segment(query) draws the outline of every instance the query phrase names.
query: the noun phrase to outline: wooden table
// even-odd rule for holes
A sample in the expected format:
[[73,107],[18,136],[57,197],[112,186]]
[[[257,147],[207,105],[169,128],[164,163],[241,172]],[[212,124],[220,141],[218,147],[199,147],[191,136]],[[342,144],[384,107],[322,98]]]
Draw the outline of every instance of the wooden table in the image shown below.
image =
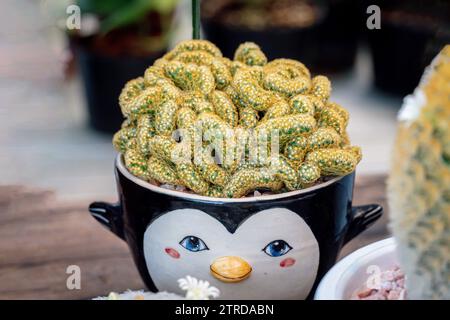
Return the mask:
[[[59,202],[51,192],[39,190],[32,190],[22,187],[7,187],[0,187],[0,299],[85,299],[106,294],[111,291],[121,292],[127,289],[143,289],[144,285],[137,272],[125,243],[103,228],[89,216],[87,209],[90,199],[82,203],[71,204]],[[385,176],[364,176],[357,179],[354,200],[354,204],[380,203],[385,209],[385,215],[375,225],[345,247],[341,255],[345,255],[362,246],[388,236],[387,226],[387,208],[385,194]],[[66,270],[69,265],[78,265],[81,270],[81,290],[68,290],[66,286],[67,277]]]

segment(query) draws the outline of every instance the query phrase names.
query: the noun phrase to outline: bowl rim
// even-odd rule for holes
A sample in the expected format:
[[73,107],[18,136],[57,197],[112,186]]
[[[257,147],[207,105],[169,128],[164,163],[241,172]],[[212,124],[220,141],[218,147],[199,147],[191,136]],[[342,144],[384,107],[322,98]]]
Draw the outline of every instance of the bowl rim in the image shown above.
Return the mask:
[[394,236],[375,242],[362,247],[347,255],[333,266],[325,275],[320,282],[317,288],[314,296],[314,300],[339,300],[346,299],[345,297],[341,297],[338,293],[338,285],[347,273],[348,270],[353,267],[355,263],[362,261],[375,254],[383,250],[396,250],[397,245]]
[[[128,179],[140,186],[155,192],[175,197],[206,202],[223,203],[244,203],[276,200],[306,194],[319,189],[329,186],[342,179],[348,175],[336,177],[327,181],[311,187],[303,189],[291,191],[283,193],[270,195],[265,195],[240,198],[227,198],[211,197],[188,193],[180,191],[172,190],[160,187],[138,178],[131,174],[125,166],[122,159],[122,155],[118,154],[115,161],[116,168]],[[347,174],[349,175],[353,173],[354,172]]]

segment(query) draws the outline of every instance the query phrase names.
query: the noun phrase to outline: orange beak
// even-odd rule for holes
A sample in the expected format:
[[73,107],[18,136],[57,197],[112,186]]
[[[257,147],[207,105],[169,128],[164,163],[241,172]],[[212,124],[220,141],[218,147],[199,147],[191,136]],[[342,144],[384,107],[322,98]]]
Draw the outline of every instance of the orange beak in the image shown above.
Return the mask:
[[239,257],[233,256],[226,256],[215,259],[210,268],[211,274],[217,279],[223,282],[234,283],[242,281],[248,278],[252,271],[252,266],[243,259]]

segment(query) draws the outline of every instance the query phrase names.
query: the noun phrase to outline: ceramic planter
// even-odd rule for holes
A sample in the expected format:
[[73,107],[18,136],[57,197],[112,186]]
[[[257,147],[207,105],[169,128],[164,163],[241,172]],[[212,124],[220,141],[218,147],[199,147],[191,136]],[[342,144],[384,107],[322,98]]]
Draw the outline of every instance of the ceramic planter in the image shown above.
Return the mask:
[[371,267],[375,266],[383,270],[387,270],[399,264],[396,251],[396,244],[394,238],[389,238],[373,243],[357,250],[338,262],[324,277],[317,288],[314,299],[317,300],[347,300],[351,298],[354,292],[358,290],[370,274],[369,272]]
[[208,281],[221,290],[221,299],[303,299],[311,297],[318,282],[333,265],[342,246],[377,220],[382,215],[382,208],[378,205],[352,207],[354,173],[346,176],[337,178],[307,189],[280,194],[236,199],[213,198],[164,189],[153,185],[132,176],[124,166],[119,155],[115,168],[120,202],[116,204],[97,202],[91,204],[89,209],[94,218],[128,243],[135,262],[143,279],[150,290],[181,293],[176,280],[189,275]]

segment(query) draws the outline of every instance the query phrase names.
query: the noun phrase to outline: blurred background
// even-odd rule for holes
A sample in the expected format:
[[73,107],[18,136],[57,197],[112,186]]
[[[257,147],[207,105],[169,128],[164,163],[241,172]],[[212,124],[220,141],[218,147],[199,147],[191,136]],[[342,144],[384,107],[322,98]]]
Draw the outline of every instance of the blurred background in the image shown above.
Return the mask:
[[[126,81],[139,75],[177,41],[191,37],[191,20],[190,0],[3,0],[1,6],[3,17],[0,21],[0,100],[0,140],[2,148],[0,155],[1,183],[37,186],[54,190],[62,197],[77,198],[115,197],[115,185],[112,170],[115,153],[111,144],[111,134],[119,128],[122,119],[117,102],[118,94]],[[287,57],[301,60],[314,72],[331,76],[333,87],[332,99],[347,108],[351,115],[349,130],[353,143],[363,147],[364,157],[358,168],[359,173],[387,172],[396,124],[396,114],[405,95],[413,91],[424,68],[450,38],[448,1],[429,0],[425,1],[277,0],[209,0],[202,3],[202,36],[216,43],[227,56],[231,57],[238,44],[244,41],[256,41],[270,58]],[[372,3],[381,7],[381,29],[368,30],[366,23],[371,13],[365,12]],[[71,22],[70,4],[77,4],[81,10],[81,30],[68,30],[67,24]]]
[[[0,8],[0,147],[0,298],[87,298],[129,288],[144,288],[125,245],[97,224],[88,214],[87,207],[92,200],[117,201],[113,170],[115,153],[111,142],[112,134],[119,129],[122,119],[118,104],[118,95],[127,81],[143,74],[144,70],[177,42],[191,37],[191,2],[187,0],[1,0]],[[215,42],[230,59],[239,43],[250,40],[258,43],[270,59],[283,57],[301,60],[316,74],[325,74],[331,78],[333,87],[332,100],[348,109],[351,116],[348,130],[353,144],[362,146],[364,157],[359,165],[355,199],[357,203],[381,203],[387,210],[385,185],[396,131],[396,118],[404,96],[413,92],[425,67],[450,39],[450,2],[442,0],[388,0],[384,1],[352,0],[203,0],[202,5],[202,37]],[[363,245],[388,236],[387,214],[378,223],[344,251],[343,255]],[[66,286],[66,267],[71,264],[79,265],[83,271],[83,290],[69,291]],[[367,10],[372,5],[378,5],[381,29],[367,27],[377,24],[377,11]]]

